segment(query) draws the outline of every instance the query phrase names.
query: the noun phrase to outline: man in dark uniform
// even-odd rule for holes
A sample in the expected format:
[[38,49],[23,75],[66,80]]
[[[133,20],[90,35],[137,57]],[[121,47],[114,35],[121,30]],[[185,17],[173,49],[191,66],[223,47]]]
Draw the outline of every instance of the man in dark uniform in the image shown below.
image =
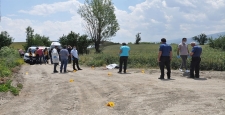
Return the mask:
[[[191,45],[193,47],[191,52],[190,55],[191,57],[192,55],[192,58],[190,68],[190,78],[199,78],[199,67],[201,59],[200,57],[202,52],[202,48],[199,46],[197,46],[195,42],[192,42]],[[194,76],[194,72],[195,70],[195,74]]]
[[163,38],[162,37],[161,42],[158,55],[158,60],[161,72],[161,74],[159,78],[157,79],[164,79],[164,68],[166,65],[167,73],[167,78],[170,79],[171,75],[171,71],[170,64],[172,57],[172,47],[170,45],[166,44],[166,40],[167,39]]

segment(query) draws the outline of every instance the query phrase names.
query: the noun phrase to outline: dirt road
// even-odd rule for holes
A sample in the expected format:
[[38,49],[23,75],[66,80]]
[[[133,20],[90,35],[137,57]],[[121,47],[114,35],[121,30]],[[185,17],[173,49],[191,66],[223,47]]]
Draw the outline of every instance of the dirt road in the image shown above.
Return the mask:
[[[184,74],[176,70],[172,70],[172,80],[158,80],[159,74],[159,70],[145,70],[143,74],[141,69],[128,69],[128,74],[118,74],[116,69],[112,70],[104,70],[104,68],[97,68],[93,69],[88,67],[83,67],[83,70],[75,72],[71,72],[64,74],[59,73],[55,74],[52,73],[53,65],[23,65],[18,76],[25,78],[23,83],[24,87],[20,93],[20,95],[15,97],[8,95],[2,95],[0,102],[0,115],[225,115],[225,72],[201,72],[201,79],[189,79],[184,76]],[[114,102],[115,106],[111,107],[105,106],[109,102]],[[67,65],[69,66],[68,70],[72,70],[71,65]],[[71,78],[75,82],[70,82]]]

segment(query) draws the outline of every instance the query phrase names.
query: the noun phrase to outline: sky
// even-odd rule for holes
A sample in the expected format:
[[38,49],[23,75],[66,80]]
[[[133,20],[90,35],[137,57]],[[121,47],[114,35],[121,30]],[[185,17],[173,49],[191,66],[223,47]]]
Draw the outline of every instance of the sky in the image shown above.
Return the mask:
[[[159,42],[161,38],[166,38],[168,41],[185,37],[189,38],[203,33],[208,34],[212,34],[225,31],[225,0],[112,0],[115,7],[115,12],[120,28],[114,37],[110,38],[112,42],[126,43],[130,42],[134,43],[136,34],[141,32],[141,42]],[[84,21],[77,12],[79,8],[84,2],[86,0],[1,0],[1,14],[0,31],[7,31],[10,36],[14,38],[14,42],[25,42],[26,38],[26,28],[29,26],[33,28],[35,33],[49,37],[50,40],[57,41],[61,36],[66,35],[72,31],[81,34],[85,34],[84,26]]]

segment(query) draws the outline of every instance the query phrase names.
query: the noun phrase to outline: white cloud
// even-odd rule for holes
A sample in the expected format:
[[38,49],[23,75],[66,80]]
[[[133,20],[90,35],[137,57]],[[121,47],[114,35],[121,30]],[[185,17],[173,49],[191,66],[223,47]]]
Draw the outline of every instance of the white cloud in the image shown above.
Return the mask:
[[77,0],[70,0],[66,2],[59,2],[51,4],[45,4],[37,5],[32,8],[33,9],[29,11],[21,10],[18,12],[23,13],[24,13],[32,15],[47,15],[59,12],[62,12],[69,11],[69,12],[74,14],[75,13],[74,10],[76,10],[80,4]]

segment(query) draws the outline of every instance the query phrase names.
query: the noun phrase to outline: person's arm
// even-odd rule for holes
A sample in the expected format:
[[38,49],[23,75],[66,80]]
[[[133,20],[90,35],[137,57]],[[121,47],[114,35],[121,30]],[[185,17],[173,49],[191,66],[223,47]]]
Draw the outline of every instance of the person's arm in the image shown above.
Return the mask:
[[122,50],[120,48],[119,54],[123,53],[122,52]]
[[193,56],[195,51],[195,49],[193,48],[190,54],[190,56]]
[[162,54],[162,51],[159,51],[158,56],[158,62],[160,62],[160,58]]
[[179,55],[180,49],[180,45],[178,45],[177,55]]
[[170,51],[170,60],[172,60],[172,55],[173,57],[172,52],[172,51]]

